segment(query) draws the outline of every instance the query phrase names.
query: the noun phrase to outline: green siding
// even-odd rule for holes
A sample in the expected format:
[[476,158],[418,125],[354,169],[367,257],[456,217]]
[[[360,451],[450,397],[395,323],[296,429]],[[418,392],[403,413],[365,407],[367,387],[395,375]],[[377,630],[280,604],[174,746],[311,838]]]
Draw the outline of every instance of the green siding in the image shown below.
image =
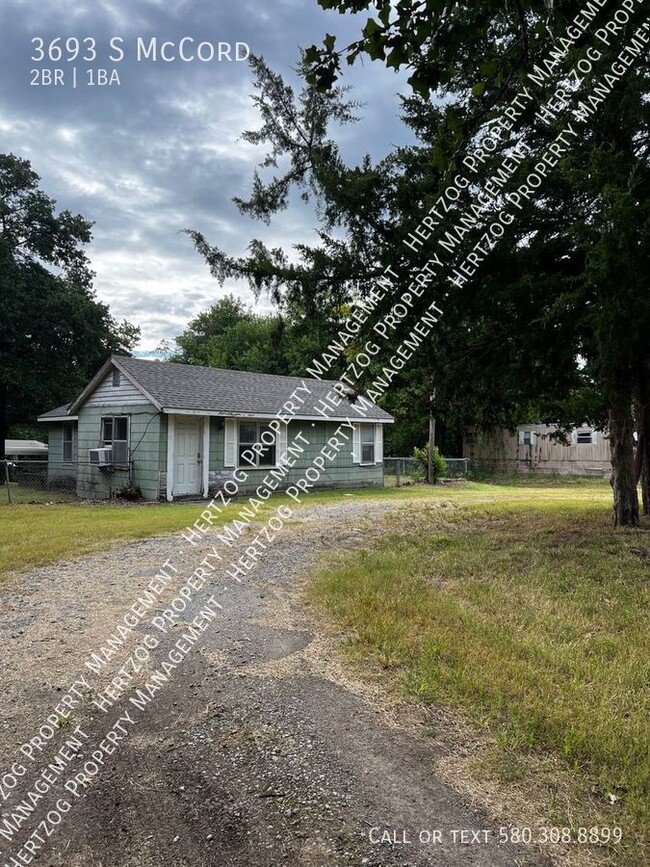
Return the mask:
[[111,495],[117,489],[129,483],[129,472],[127,468],[103,469],[89,464],[89,449],[101,447],[101,420],[102,416],[119,415],[128,416],[130,420],[129,446],[133,463],[133,483],[139,486],[145,499],[154,499],[158,497],[160,453],[160,416],[155,407],[147,402],[140,405],[113,405],[93,407],[83,406],[78,412],[78,446],[79,468],[77,492],[79,496],[87,498],[104,498]]
[[[127,468],[103,469],[89,464],[89,449],[101,447],[101,417],[111,415],[124,415],[130,417],[130,446],[133,465],[133,483],[139,486],[145,499],[154,499],[165,495],[168,417],[160,414],[152,404],[144,403],[140,405],[83,406],[79,411],[76,457],[78,461],[77,474],[77,494],[82,498],[101,499],[109,497],[119,488],[129,483],[129,472]],[[383,465],[361,466],[352,462],[352,440],[350,436],[332,462],[327,462],[315,486],[320,488],[378,486],[383,485]],[[295,483],[302,478],[329,438],[333,437],[338,427],[338,422],[294,422],[289,425],[287,443],[299,445],[304,449],[285,476],[284,487]],[[210,489],[212,495],[232,473],[232,468],[224,468],[224,418],[211,417],[210,421],[209,454]],[[62,464],[63,432],[62,423],[50,423],[49,428],[49,443],[50,477],[74,476],[74,466]],[[242,493],[252,493],[263,481],[270,468],[246,469],[248,479],[239,487]],[[300,431],[309,441],[309,445],[294,442]]]
[[74,460],[70,463],[63,463],[63,428],[64,426],[62,422],[57,422],[53,423],[48,423],[48,480],[60,480],[65,479],[70,481],[68,487],[71,492],[74,488],[74,482],[77,471],[76,459],[77,461],[76,448],[77,442],[75,422],[67,422],[67,424],[75,424],[73,455]]
[[63,424],[59,422],[55,423],[48,423],[48,459],[55,464],[62,462],[63,440]]
[[209,470],[219,470],[223,469],[224,463],[224,449],[225,427],[223,418],[212,418],[210,432],[210,457]]
[[[351,431],[349,431],[349,439],[331,462],[327,461],[319,479],[314,486],[320,488],[335,487],[383,486],[383,465],[362,466],[353,463]],[[296,435],[300,433],[309,441],[309,446],[301,442],[295,443],[305,450],[296,457],[295,465],[287,472],[285,486],[293,484],[304,476],[304,471],[312,465],[312,461],[326,444],[327,440],[334,436],[340,423],[334,422],[291,422],[288,427],[287,443],[290,447],[295,441]],[[210,450],[210,471],[225,475],[229,471],[224,468],[224,430],[223,419],[219,425],[213,418],[211,427]],[[261,468],[257,470],[246,469],[248,479],[239,487],[243,494],[253,492],[269,472],[269,468]],[[218,483],[211,483],[211,490],[218,487]]]
[[168,417],[164,414],[160,416],[159,450],[159,471],[162,473],[166,473],[167,467],[167,447],[168,425]]

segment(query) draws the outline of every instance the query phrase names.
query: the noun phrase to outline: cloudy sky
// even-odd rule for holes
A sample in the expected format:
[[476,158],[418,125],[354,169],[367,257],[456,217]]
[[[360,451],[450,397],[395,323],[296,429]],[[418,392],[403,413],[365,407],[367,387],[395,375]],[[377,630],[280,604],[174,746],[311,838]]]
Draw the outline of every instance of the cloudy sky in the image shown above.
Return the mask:
[[[230,290],[253,303],[243,283],[219,288],[181,230],[184,226],[200,229],[211,242],[233,254],[242,254],[252,236],[282,246],[313,239],[314,221],[310,211],[296,204],[267,227],[240,215],[230,199],[248,194],[254,167],[264,152],[237,140],[242,131],[260,125],[250,98],[252,88],[249,66],[244,62],[137,60],[137,39],[178,42],[185,36],[197,42],[228,43],[244,42],[276,71],[291,78],[299,47],[321,42],[326,31],[351,41],[365,20],[323,11],[311,0],[91,0],[2,0],[0,7],[0,150],[29,159],[42,179],[42,187],[59,205],[94,221],[94,241],[88,250],[96,275],[97,296],[110,305],[113,315],[141,325],[141,350],[148,351],[179,333],[190,318]],[[367,152],[377,159],[408,136],[396,117],[400,79],[378,64],[355,65],[344,81],[354,86],[354,97],[365,102],[361,121],[336,133],[346,159],[356,162]],[[101,68],[116,71],[121,83],[94,87],[87,83],[88,70]],[[79,57],[68,62],[65,39],[79,39]],[[64,84],[43,84],[49,73],[62,70]],[[120,62],[110,62],[111,41],[125,52]],[[44,51],[59,37],[53,48],[54,60],[40,58],[41,39]],[[63,60],[55,56],[59,45],[64,46]],[[93,47],[97,59],[84,61]],[[263,299],[256,309],[269,309]]]

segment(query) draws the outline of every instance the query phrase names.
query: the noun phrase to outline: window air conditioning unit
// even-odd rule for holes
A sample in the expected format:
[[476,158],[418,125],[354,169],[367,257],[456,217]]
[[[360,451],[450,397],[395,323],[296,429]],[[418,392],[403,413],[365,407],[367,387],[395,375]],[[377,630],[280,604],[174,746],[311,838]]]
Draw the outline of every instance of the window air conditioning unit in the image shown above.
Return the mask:
[[91,465],[106,466],[113,464],[112,453],[112,447],[102,447],[104,448],[89,449],[89,458]]

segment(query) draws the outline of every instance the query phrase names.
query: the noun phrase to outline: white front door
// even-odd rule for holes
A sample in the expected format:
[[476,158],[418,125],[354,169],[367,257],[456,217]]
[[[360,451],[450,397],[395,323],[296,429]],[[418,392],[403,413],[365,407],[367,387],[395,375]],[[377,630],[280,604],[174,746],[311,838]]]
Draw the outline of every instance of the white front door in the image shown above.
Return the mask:
[[173,495],[199,494],[201,490],[201,436],[202,424],[201,419],[189,416],[175,416],[174,448],[174,470]]

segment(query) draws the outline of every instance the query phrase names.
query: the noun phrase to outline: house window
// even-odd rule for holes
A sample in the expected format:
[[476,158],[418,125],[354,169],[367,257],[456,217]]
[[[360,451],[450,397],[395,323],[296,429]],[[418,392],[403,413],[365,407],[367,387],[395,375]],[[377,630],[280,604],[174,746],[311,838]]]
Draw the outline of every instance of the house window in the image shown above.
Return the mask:
[[119,387],[121,384],[121,375],[120,370],[114,369],[112,373],[112,387]]
[[536,444],[537,435],[535,431],[525,430],[518,430],[518,441],[519,445],[531,447]]
[[576,444],[593,444],[593,434],[592,430],[578,430],[576,436]]
[[360,432],[361,454],[361,464],[375,464],[375,440],[374,425],[361,425]]
[[69,463],[74,461],[74,424],[70,423],[63,423],[63,461]]
[[101,437],[101,444],[105,447],[112,447],[112,459],[114,463],[124,463],[128,461],[129,451],[128,435],[129,431],[129,423],[128,416],[113,416],[102,418]]
[[255,422],[239,422],[238,451],[238,466],[243,467],[264,467],[276,465],[276,445],[275,434],[271,427],[267,424]]

